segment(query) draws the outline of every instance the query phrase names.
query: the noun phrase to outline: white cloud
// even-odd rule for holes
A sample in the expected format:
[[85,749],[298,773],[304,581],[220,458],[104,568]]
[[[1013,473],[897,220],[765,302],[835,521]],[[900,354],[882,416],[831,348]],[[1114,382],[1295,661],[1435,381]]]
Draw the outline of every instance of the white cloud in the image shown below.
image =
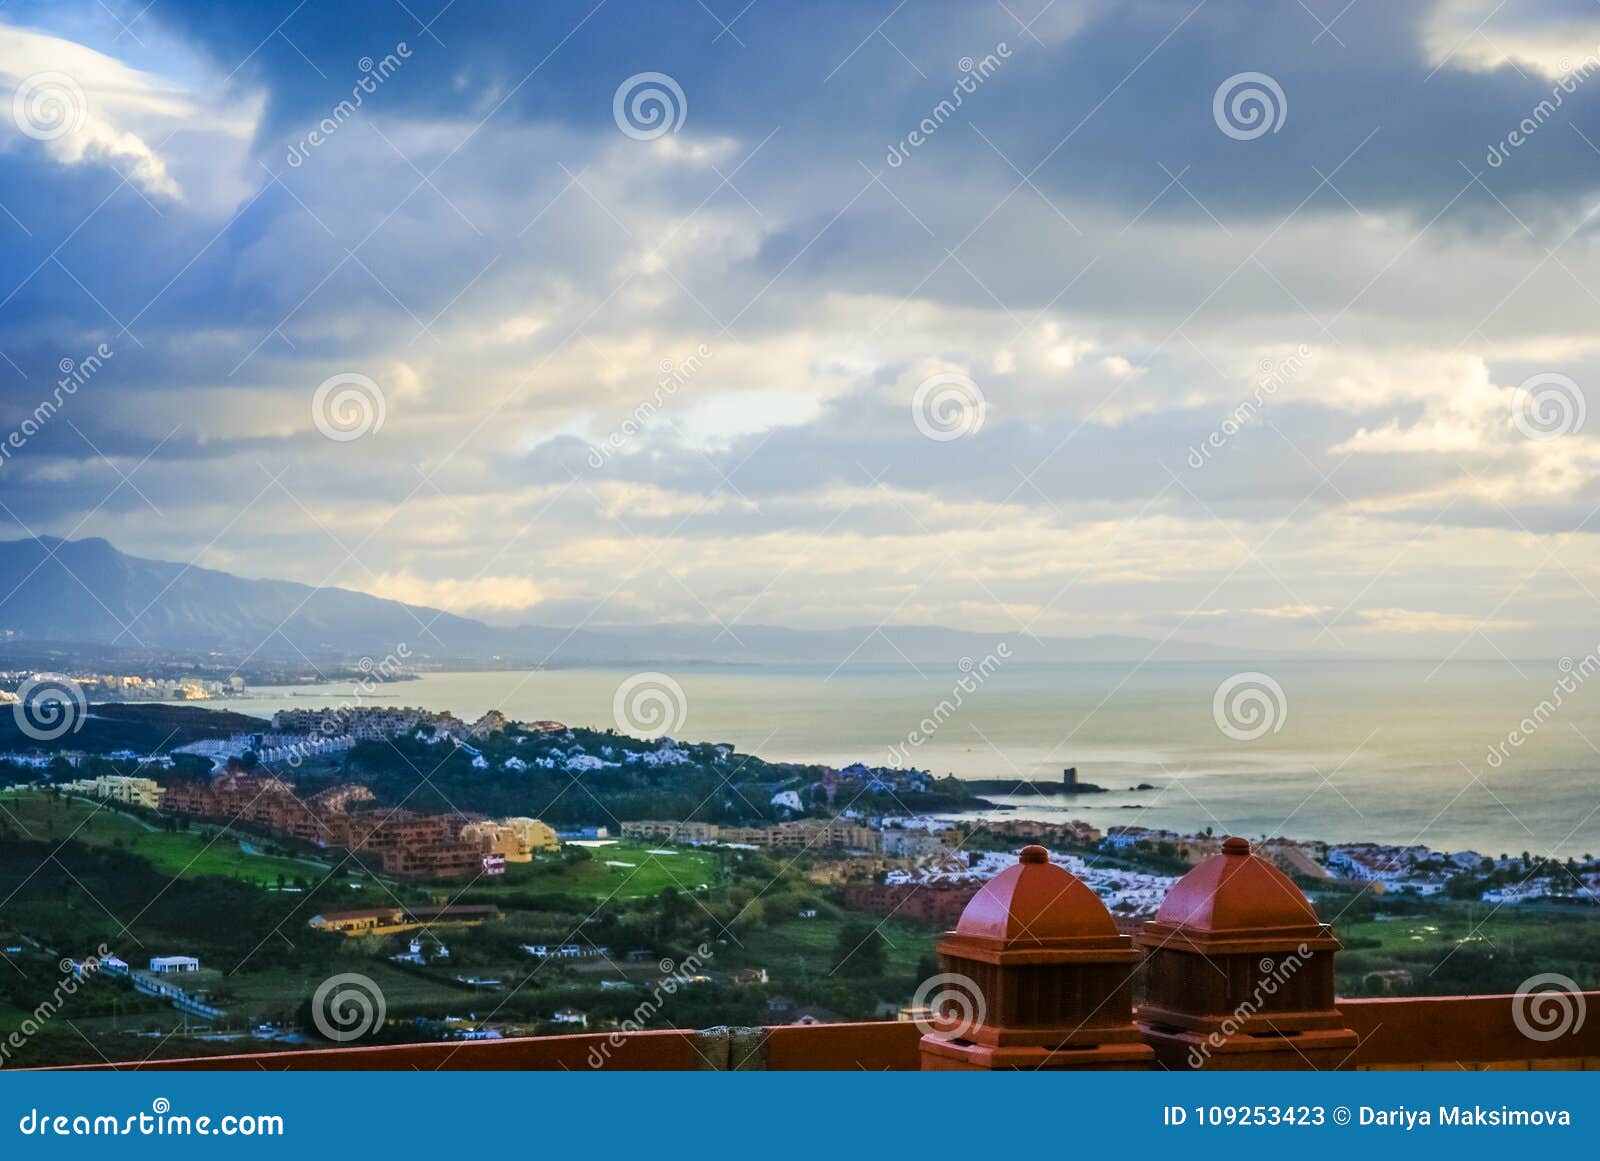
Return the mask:
[[263,104],[259,96],[223,101],[156,74],[142,71],[76,42],[44,32],[0,23],[0,95],[7,113],[0,121],[11,149],[39,149],[64,166],[97,165],[113,169],[151,197],[188,202],[200,186],[202,204],[234,204],[247,190],[242,177],[248,145]]
[[1600,21],[1590,12],[1541,13],[1537,4],[1506,5],[1498,0],[1447,0],[1437,5],[1424,26],[1424,44],[1432,67],[1444,66],[1486,72],[1504,67],[1532,69],[1552,80],[1565,75],[1600,52]]
[[1332,606],[1319,604],[1291,604],[1272,607],[1253,608],[1249,610],[1253,614],[1271,619],[1286,620],[1302,620],[1316,618],[1326,613],[1333,611]]
[[461,578],[428,579],[418,576],[408,568],[395,571],[375,574],[359,586],[370,594],[411,604],[431,607],[457,614],[520,612],[529,609],[547,599],[548,591],[546,587],[528,578],[512,576],[488,576]]
[[1418,611],[1401,608],[1379,608],[1359,611],[1358,615],[1364,622],[1353,631],[1361,633],[1382,635],[1445,633],[1463,634],[1478,631],[1509,631],[1529,628],[1534,622],[1514,619],[1482,619],[1471,616],[1432,611]]

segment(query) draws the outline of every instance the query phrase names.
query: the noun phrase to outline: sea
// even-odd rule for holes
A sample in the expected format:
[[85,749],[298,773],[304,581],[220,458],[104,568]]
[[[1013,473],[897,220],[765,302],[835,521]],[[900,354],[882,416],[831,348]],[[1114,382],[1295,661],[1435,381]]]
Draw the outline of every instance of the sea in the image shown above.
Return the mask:
[[1067,766],[1108,792],[1042,801],[1036,796],[985,795],[1012,817],[1085,820],[1100,828],[1121,825],[1345,842],[1422,843],[1439,850],[1579,857],[1600,848],[1600,677],[1550,662],[1310,662],[1022,663],[992,656],[947,667],[922,665],[803,666],[679,664],[641,673],[631,667],[429,673],[412,680],[360,688],[346,684],[256,688],[227,707],[262,716],[280,708],[349,704],[417,706],[472,719],[492,708],[513,717],[725,743],[770,761],[913,766],[962,778],[1058,780]]

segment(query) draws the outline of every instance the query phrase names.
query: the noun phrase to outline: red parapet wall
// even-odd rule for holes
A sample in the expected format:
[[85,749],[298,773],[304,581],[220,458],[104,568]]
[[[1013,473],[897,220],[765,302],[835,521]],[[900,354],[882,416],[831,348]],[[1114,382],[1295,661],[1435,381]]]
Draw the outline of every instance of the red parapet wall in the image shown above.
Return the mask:
[[[1352,1065],[1357,1068],[1480,1067],[1573,1068],[1600,1069],[1600,991],[1573,994],[1559,993],[1571,1006],[1568,1018],[1557,1008],[1546,1009],[1541,1022],[1536,996],[1466,996],[1347,1000],[1337,1005],[1360,1040]],[[1548,1039],[1536,1039],[1518,1027],[1518,1011],[1532,1032],[1544,1035],[1562,1031]]]
[[768,1029],[766,1068],[775,1071],[913,1071],[920,1070],[921,1025],[909,1022],[877,1022],[827,1025],[791,1025]]
[[689,1030],[633,1032],[613,1038],[612,1034],[586,1034],[482,1041],[284,1051],[79,1067],[86,1070],[131,1069],[142,1071],[202,1070],[337,1070],[341,1071],[442,1070],[493,1071],[585,1071],[600,1068],[645,1071],[685,1071],[710,1067],[701,1061],[695,1047],[696,1032]]
[[[261,1053],[108,1065],[84,1065],[80,1069],[197,1070],[626,1070],[919,1071],[921,1026],[906,1021],[782,1026],[763,1029],[671,1030]],[[1337,1006],[1360,1042],[1343,1068],[1366,1069],[1468,1068],[1600,1069],[1600,991],[1571,996],[1591,1017],[1550,1040],[1534,1039],[1517,1026],[1518,1000],[1508,995],[1345,1000]]]

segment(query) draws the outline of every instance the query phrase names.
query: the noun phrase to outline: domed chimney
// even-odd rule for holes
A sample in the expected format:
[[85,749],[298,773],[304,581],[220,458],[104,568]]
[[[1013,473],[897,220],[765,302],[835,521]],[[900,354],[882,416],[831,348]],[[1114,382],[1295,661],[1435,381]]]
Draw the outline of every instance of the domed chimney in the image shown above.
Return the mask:
[[1335,1006],[1333,953],[1341,946],[1305,896],[1282,871],[1253,853],[1247,839],[1228,837],[1219,854],[1199,864],[1173,886],[1154,919],[1145,924],[1135,942],[1146,952],[1145,999],[1138,1011],[1138,1023],[1163,1066],[1175,1069],[1333,1069],[1345,1066],[1358,1042]]
[[922,1042],[922,1065],[925,1070],[1065,1069],[1149,1068],[1154,1058],[1131,1018],[1131,984],[1139,957],[1100,899],[1069,871],[1051,863],[1045,847],[1024,846],[1019,861],[984,885],[937,947],[942,975],[924,983],[918,997],[932,1010]]

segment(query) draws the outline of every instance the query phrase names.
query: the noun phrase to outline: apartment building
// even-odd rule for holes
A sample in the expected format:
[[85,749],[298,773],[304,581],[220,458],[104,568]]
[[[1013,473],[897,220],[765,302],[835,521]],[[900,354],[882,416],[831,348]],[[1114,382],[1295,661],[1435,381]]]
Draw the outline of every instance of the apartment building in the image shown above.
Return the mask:
[[880,856],[883,851],[882,834],[875,829],[838,819],[798,819],[769,825],[742,827],[700,822],[649,820],[622,822],[622,837],[641,840],[686,843],[717,843],[754,846],[771,849],[832,848],[861,851]]
[[152,779],[127,776],[110,775],[59,784],[61,791],[128,805],[154,809],[160,806],[164,792],[162,787]]

